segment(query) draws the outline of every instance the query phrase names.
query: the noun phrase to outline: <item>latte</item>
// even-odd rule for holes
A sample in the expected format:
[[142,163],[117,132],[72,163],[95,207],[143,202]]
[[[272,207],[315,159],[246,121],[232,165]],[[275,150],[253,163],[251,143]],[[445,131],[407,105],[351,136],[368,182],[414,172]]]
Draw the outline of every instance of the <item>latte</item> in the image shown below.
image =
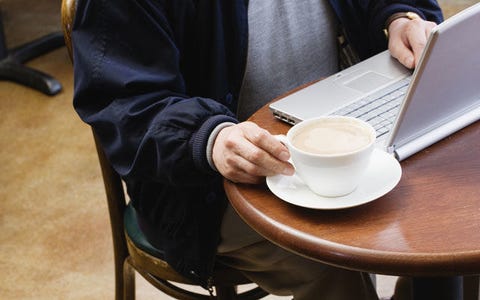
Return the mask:
[[361,149],[369,145],[372,141],[371,133],[363,126],[347,120],[326,119],[312,124],[307,127],[303,128],[293,137],[291,141],[294,146],[300,150],[310,153],[320,155],[332,155],[350,153]]

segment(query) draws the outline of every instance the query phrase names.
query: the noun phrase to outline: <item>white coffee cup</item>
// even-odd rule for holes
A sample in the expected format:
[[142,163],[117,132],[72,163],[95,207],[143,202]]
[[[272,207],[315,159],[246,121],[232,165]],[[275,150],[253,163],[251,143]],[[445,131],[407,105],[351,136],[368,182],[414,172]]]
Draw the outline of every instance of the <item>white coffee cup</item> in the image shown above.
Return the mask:
[[291,128],[286,135],[280,135],[276,137],[288,147],[296,173],[313,192],[324,197],[337,197],[346,195],[354,191],[368,166],[374,147],[376,136],[374,128],[362,120],[350,117],[338,116],[325,116],[302,121]]

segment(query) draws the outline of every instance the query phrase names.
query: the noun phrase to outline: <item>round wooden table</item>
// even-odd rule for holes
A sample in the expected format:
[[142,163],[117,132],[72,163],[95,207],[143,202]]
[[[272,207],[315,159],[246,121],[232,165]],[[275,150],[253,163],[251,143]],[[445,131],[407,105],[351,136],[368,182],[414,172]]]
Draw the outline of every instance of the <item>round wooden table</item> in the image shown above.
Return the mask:
[[[400,163],[403,173],[399,184],[388,194],[370,203],[352,208],[336,210],[315,210],[292,205],[274,196],[265,184],[261,185],[236,184],[225,180],[225,189],[232,205],[246,222],[263,236],[282,247],[309,258],[344,268],[380,274],[412,276],[425,278],[438,277],[453,278],[451,276],[480,274],[480,126],[477,122]],[[290,126],[274,118],[266,105],[249,119],[275,134],[286,133]]]

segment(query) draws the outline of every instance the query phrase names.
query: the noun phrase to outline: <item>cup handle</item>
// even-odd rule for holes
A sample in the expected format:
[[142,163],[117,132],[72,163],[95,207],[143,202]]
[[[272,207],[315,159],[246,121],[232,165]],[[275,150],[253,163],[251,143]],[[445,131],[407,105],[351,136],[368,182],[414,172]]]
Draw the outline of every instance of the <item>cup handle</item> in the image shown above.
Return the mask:
[[[286,135],[280,134],[278,135],[274,135],[275,140],[276,139],[287,147],[289,150],[290,152],[290,149],[288,145],[288,140]],[[295,168],[295,166],[292,160],[292,158],[290,155],[290,159],[288,160]]]

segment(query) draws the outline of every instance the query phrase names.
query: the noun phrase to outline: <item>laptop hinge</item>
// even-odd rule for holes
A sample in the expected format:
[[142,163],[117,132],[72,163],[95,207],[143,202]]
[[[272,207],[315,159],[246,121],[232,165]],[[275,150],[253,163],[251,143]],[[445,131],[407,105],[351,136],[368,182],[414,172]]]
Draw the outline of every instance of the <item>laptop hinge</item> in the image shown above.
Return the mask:
[[468,112],[464,113],[458,117],[448,122],[405,144],[399,147],[397,146],[393,146],[394,154],[400,162],[401,161],[418,152],[437,142],[446,137],[471,124],[475,122],[480,119],[480,106]]

